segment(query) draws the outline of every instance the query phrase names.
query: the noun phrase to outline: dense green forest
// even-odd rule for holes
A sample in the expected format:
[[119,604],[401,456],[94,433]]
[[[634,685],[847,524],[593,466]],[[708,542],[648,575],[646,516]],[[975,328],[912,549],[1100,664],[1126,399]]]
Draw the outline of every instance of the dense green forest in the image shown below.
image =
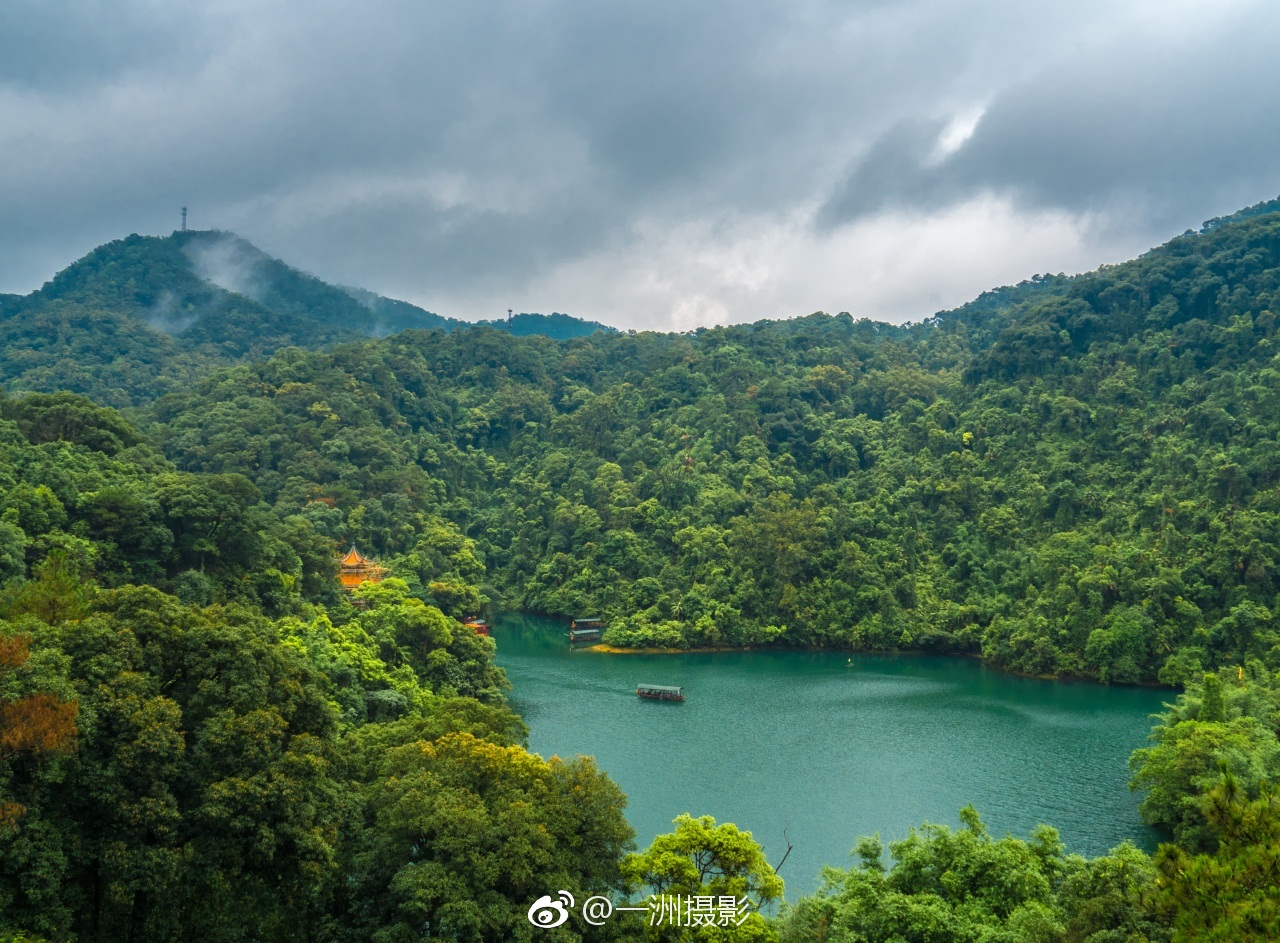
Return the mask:
[[[114,312],[146,295],[124,268],[73,269],[52,297],[1,298],[11,391],[0,408],[0,939],[66,941],[602,940],[628,938],[621,922],[535,929],[525,912],[551,886],[640,900],[649,892],[739,895],[768,908],[735,928],[643,929],[645,939],[725,941],[1174,941],[1275,939],[1280,929],[1280,811],[1270,785],[1280,771],[1280,574],[1280,378],[1272,304],[1280,273],[1280,207],[1267,205],[1205,225],[1134,261],[1077,277],[1041,277],[901,328],[830,315],[672,335],[597,333],[562,341],[492,329],[418,330],[314,350],[288,345],[257,361],[255,309],[235,298],[244,334],[227,333],[229,368],[162,331],[110,345]],[[1132,762],[1145,817],[1173,839],[1152,858],[1126,844],[1092,861],[1068,853],[1052,830],[996,839],[968,809],[958,830],[925,824],[901,842],[859,839],[855,867],[828,871],[822,890],[791,905],[752,837],[730,824],[683,816],[647,850],[635,851],[621,792],[587,759],[546,761],[529,753],[490,642],[458,621],[487,607],[607,614],[611,643],[635,646],[787,645],[973,653],[1020,672],[1185,686]],[[353,542],[391,567],[392,578],[345,596],[335,585],[336,550]],[[194,272],[175,239],[174,272]]]
[[[885,850],[875,836],[857,841],[858,866],[829,872],[820,892],[768,913],[754,908],[779,901],[782,884],[749,834],[707,818],[682,817],[646,851],[633,853],[622,793],[587,759],[546,761],[524,750],[524,726],[504,701],[505,678],[492,662],[493,646],[394,577],[356,591],[361,610],[332,593],[332,573],[270,548],[314,531],[249,499],[253,485],[232,475],[175,472],[119,414],[68,394],[3,401],[9,578],[0,592],[0,939],[17,941],[504,940],[805,941],[1174,941],[1274,939],[1280,920],[1280,817],[1269,785],[1279,768],[1280,676],[1256,660],[1190,682],[1133,760],[1147,818],[1177,839],[1152,859],[1127,844],[1091,861],[1067,853],[1051,827],[1024,839],[988,835],[975,810],[963,810],[961,830],[928,824]],[[740,896],[754,909],[741,927],[685,929],[576,922],[550,932],[532,927],[524,912],[549,885],[643,900],[646,893]],[[468,558],[467,542],[439,522],[420,543],[462,596],[479,592],[445,561]],[[308,576],[329,593],[327,606],[306,601]],[[148,485],[162,496],[143,507]]]
[[[451,331],[468,325],[362,289],[332,286],[271,257],[234,234],[212,231],[181,231],[166,237],[131,236],[100,247],[27,296],[0,295],[0,381],[12,389],[79,392],[116,408],[145,402],[232,363],[258,359],[286,346],[321,348],[340,340],[382,336],[411,328]],[[484,322],[498,330],[566,338],[609,329],[565,315],[522,314],[509,320]]]
[[1134,261],[1075,278],[1040,278],[904,328],[828,315],[671,335],[602,333],[561,343],[488,331],[416,332],[315,353],[291,348],[159,399],[136,420],[179,469],[249,478],[279,515],[306,518],[320,534],[382,555],[415,587],[430,576],[418,544],[432,515],[452,522],[464,536],[469,577],[501,605],[556,614],[603,610],[614,645],[679,647],[775,644],[976,653],[1016,671],[1124,682],[1179,682],[1215,665],[1255,656],[1276,667],[1280,494],[1280,404],[1273,294],[1280,276],[1280,215],[1266,212],[1186,235]]

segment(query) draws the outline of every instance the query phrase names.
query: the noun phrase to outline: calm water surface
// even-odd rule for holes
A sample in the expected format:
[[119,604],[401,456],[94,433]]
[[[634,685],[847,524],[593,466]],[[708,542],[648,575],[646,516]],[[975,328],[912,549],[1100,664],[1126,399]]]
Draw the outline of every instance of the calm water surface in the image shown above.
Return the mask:
[[[1144,744],[1151,719],[1171,692],[1025,679],[998,673],[975,660],[924,656],[860,655],[832,652],[755,652],[623,655],[568,648],[565,623],[510,613],[497,619],[494,629],[500,663],[512,682],[511,700],[530,728],[530,750],[545,756],[591,755],[629,796],[628,816],[642,849],[679,814],[709,815],[753,832],[775,865],[785,850],[784,827],[794,848],[782,871],[791,898],[815,889],[824,863],[846,868],[857,836],[878,832],[887,843],[924,820],[958,825],[958,809],[973,803],[993,833],[1025,835],[1041,821],[1058,827],[1070,851],[1097,856],[1127,838],[1152,850],[1158,837],[1137,816],[1138,797],[1127,789],[1129,753]],[[633,691],[641,683],[682,685],[688,699],[681,704],[642,700]]]

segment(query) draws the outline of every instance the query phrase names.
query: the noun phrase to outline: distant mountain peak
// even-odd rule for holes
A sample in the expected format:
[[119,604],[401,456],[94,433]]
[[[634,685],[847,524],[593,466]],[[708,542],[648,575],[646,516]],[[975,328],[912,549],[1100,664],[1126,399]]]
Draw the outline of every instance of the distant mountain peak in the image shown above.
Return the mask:
[[540,334],[556,339],[562,340],[588,335],[598,331],[613,332],[617,330],[598,322],[582,320],[563,313],[553,312],[552,314],[530,313],[514,314],[505,319],[482,320],[474,323],[507,331],[516,336],[528,336]]
[[[331,285],[272,256],[235,233],[216,230],[182,230],[167,236],[132,235],[104,244],[56,274],[42,288],[26,296],[0,295],[0,346],[12,354],[0,358],[0,381],[20,389],[79,391],[111,405],[126,406],[182,387],[187,378],[233,363],[264,357],[284,346],[319,348],[338,342],[385,336],[407,330],[461,331],[473,325],[359,288]],[[521,315],[513,320],[488,322],[483,326],[520,335],[542,334],[561,340],[610,328],[557,313],[551,316]]]

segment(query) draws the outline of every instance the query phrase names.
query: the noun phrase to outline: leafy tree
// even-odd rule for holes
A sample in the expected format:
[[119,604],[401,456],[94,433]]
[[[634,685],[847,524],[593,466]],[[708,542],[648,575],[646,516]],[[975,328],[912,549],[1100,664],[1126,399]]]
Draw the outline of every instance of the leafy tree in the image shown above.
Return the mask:
[[1135,773],[1130,787],[1147,792],[1140,807],[1145,820],[1171,833],[1179,845],[1193,852],[1213,850],[1217,840],[1216,825],[1206,816],[1203,796],[1218,783],[1223,765],[1231,771],[1233,787],[1249,798],[1258,795],[1264,783],[1280,774],[1280,745],[1277,741],[1277,724],[1280,720],[1280,693],[1276,679],[1255,663],[1247,678],[1243,669],[1204,675],[1202,683],[1190,685],[1152,730],[1152,746],[1135,751],[1130,763]]
[[1267,787],[1257,799],[1250,800],[1228,772],[1204,798],[1204,815],[1220,836],[1220,843],[1215,853],[1194,855],[1175,845],[1163,845],[1155,861],[1161,873],[1151,895],[1153,908],[1172,920],[1174,943],[1212,943],[1219,940],[1249,943],[1276,940],[1280,935],[1280,901],[1275,890],[1280,881],[1280,817],[1273,792]]
[[[368,791],[370,817],[356,845],[346,919],[355,939],[398,940],[441,938],[474,943],[542,939],[546,934],[527,920],[527,907],[550,889],[565,888],[582,897],[617,889],[621,881],[617,862],[634,835],[622,816],[625,797],[586,759],[544,761],[516,747],[501,747],[460,732],[448,734],[435,742],[415,741],[388,750]],[[589,939],[601,936],[588,927],[559,933],[562,939]]]
[[13,421],[31,444],[67,441],[110,455],[139,443],[141,438],[137,431],[114,410],[97,404],[85,397],[65,392],[51,393],[32,393],[21,397],[0,399],[0,417]]
[[1066,854],[1055,830],[1041,825],[1028,841],[1010,836],[992,839],[974,809],[961,810],[962,829],[928,824],[888,848],[892,865],[886,870],[878,836],[857,841],[858,866],[847,871],[826,868],[822,890],[783,911],[779,924],[782,943],[862,941],[866,943],[936,943],[940,941],[1095,941],[1167,941],[1165,927],[1142,908],[1143,893],[1153,887],[1157,872],[1146,855],[1126,843],[1101,858],[1089,860]]
[[632,890],[643,890],[660,896],[699,897],[734,897],[750,908],[745,920],[738,925],[705,924],[698,927],[652,923],[645,927],[644,939],[722,941],[726,943],[775,940],[774,928],[759,910],[782,897],[783,884],[750,834],[729,823],[717,824],[712,817],[681,815],[674,820],[675,831],[657,837],[644,852],[630,855],[623,861],[621,871]]
[[65,927],[70,913],[59,898],[56,879],[66,863],[60,848],[48,838],[57,827],[45,814],[43,796],[62,785],[69,759],[77,747],[79,705],[59,665],[31,656],[31,637],[0,622],[0,845],[15,883],[0,886],[0,935],[15,932],[15,924],[22,925],[24,915],[31,927],[52,933]]

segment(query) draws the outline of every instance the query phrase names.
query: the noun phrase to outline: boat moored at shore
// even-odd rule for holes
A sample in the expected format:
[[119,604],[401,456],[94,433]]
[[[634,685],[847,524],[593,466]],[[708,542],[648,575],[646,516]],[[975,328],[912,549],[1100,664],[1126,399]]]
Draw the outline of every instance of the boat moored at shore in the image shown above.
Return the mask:
[[571,620],[568,635],[570,643],[581,642],[597,642],[601,640],[605,622],[599,617],[579,617]]

